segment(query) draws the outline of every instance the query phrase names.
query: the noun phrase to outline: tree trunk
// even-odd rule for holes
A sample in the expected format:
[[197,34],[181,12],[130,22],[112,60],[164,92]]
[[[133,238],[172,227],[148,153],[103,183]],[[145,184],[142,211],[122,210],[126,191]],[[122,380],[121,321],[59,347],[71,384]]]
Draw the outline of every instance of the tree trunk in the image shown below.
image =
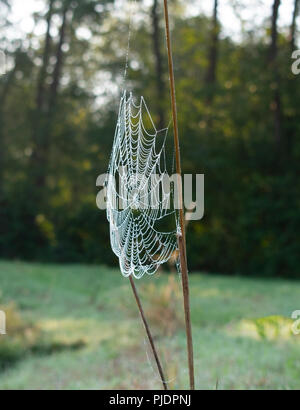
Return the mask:
[[270,45],[269,54],[269,63],[271,72],[272,80],[272,87],[274,90],[272,97],[271,105],[271,109],[273,113],[274,129],[274,137],[276,142],[280,144],[282,137],[282,113],[280,89],[280,81],[279,74],[277,66],[278,44],[278,26],[277,28],[279,10],[280,4],[280,0],[274,0],[272,11],[271,41]]
[[63,9],[62,20],[62,24],[60,30],[59,37],[59,41],[56,52],[56,62],[53,74],[53,78],[50,90],[49,106],[48,108],[50,113],[54,111],[56,105],[57,95],[60,83],[61,76],[63,64],[63,50],[62,48],[65,41],[67,21],[68,5]]
[[218,0],[215,0],[214,3],[212,24],[212,28],[209,48],[208,53],[208,58],[209,62],[208,67],[205,78],[206,86],[207,84],[208,92],[207,103],[210,104],[213,102],[214,96],[214,89],[216,82],[216,75],[218,55],[218,47],[219,35],[220,29],[219,31],[218,16]]
[[292,22],[290,30],[290,38],[291,50],[293,51],[297,48],[296,43],[296,29],[297,31],[296,23],[296,19],[298,15],[299,7],[299,0],[295,0],[294,3],[294,8],[293,13]]
[[158,105],[159,129],[163,129],[166,125],[165,123],[164,108],[165,86],[163,76],[164,72],[163,67],[163,57],[162,57],[160,41],[161,35],[159,24],[158,0],[154,0],[151,13],[152,21],[152,30],[153,48],[155,60],[156,82]]
[[[44,59],[46,70],[42,69],[40,76],[37,98],[37,109],[40,115],[39,117],[35,118],[36,123],[35,127],[36,131],[35,140],[35,148],[32,157],[33,167],[32,169],[34,173],[33,178],[34,179],[33,184],[39,189],[43,189],[46,183],[48,159],[49,155],[49,149],[52,129],[53,115],[55,111],[57,96],[61,75],[63,63],[63,52],[62,47],[65,41],[66,28],[68,7],[67,6],[63,9],[62,16],[62,22],[59,35],[59,39],[56,51],[56,59],[51,86],[50,85],[48,104],[46,104],[45,93],[45,76],[50,54],[50,35],[51,21],[50,10],[49,8],[48,20],[49,24],[46,36]],[[52,0],[50,4],[52,7]]]
[[[33,151],[30,162],[30,168],[32,183],[32,188],[34,192],[37,192],[34,187],[39,188],[43,188],[45,184],[46,174],[45,130],[45,124],[47,113],[46,90],[46,80],[47,70],[49,62],[51,50],[51,25],[53,13],[54,0],[49,0],[49,6],[47,16],[47,26],[43,56],[42,66],[38,76],[36,96],[35,100],[36,104],[33,116],[32,130],[33,138]],[[35,198],[36,204],[40,199]]]
[[278,45],[278,26],[277,28],[278,17],[280,4],[280,0],[274,0],[273,6],[272,9],[272,15],[271,34],[270,55],[270,62],[272,62],[277,59]]
[[7,76],[7,78],[3,86],[2,93],[1,91],[0,98],[1,103],[0,106],[0,204],[2,203],[3,195],[3,188],[4,182],[3,184],[4,171],[5,165],[4,167],[5,149],[4,137],[5,117],[5,111],[4,113],[7,98],[10,90],[14,82],[15,76],[17,70],[18,64],[18,57],[16,54],[16,59],[15,66]]
[[51,36],[50,32],[51,28],[51,23],[53,12],[53,8],[54,0],[49,0],[49,8],[47,16],[47,28],[45,42],[45,46],[43,56],[43,61],[41,69],[39,75],[37,88],[36,103],[37,111],[44,111],[45,107],[45,102],[44,104],[45,96],[45,82],[47,70],[48,65],[50,56]]

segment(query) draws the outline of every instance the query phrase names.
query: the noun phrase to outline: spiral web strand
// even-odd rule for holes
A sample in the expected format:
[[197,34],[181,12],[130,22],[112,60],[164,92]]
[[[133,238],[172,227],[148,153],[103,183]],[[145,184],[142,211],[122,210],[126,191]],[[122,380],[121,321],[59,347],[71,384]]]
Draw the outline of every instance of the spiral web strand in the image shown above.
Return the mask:
[[177,247],[177,213],[173,202],[174,190],[170,184],[166,184],[167,166],[166,162],[165,145],[168,129],[157,131],[143,97],[135,105],[132,94],[124,91],[120,103],[119,112],[108,173],[107,186],[107,217],[110,224],[110,236],[112,249],[119,259],[121,273],[126,277],[132,275],[136,278],[141,278],[145,273],[151,275],[155,273],[161,264],[165,263],[173,254]]

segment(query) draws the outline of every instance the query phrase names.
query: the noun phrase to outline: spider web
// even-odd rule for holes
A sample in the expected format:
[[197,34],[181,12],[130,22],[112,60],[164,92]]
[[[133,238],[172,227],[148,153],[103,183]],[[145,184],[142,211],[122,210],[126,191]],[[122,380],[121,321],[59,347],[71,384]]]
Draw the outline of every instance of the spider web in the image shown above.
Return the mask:
[[177,212],[174,206],[174,188],[168,181],[166,185],[167,167],[165,145],[168,129],[157,131],[143,97],[135,105],[131,92],[129,96],[125,90],[120,102],[119,112],[106,184],[107,192],[107,218],[110,224],[110,236],[112,249],[118,258],[122,274],[126,277],[132,275],[137,278],[141,278],[146,272],[149,276],[155,273],[161,264],[165,263],[173,254],[177,247],[177,235],[178,229]]

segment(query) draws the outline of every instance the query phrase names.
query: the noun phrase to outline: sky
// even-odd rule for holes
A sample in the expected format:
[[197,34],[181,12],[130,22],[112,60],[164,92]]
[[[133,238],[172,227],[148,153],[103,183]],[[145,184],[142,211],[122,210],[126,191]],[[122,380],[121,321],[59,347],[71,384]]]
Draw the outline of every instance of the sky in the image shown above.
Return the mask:
[[[219,0],[219,16],[223,26],[223,34],[232,36],[234,38],[238,39],[241,32],[241,24],[240,20],[233,11],[232,4],[236,3],[244,8],[240,11],[240,15],[245,22],[245,29],[261,26],[263,20],[270,16],[273,0]],[[35,27],[34,21],[32,17],[32,13],[44,10],[45,1],[41,0],[13,0],[11,19],[15,24],[14,31],[11,35],[21,36],[25,33],[29,33],[34,30],[36,34],[42,34],[46,28],[41,24]],[[207,15],[211,15],[213,6],[213,0],[187,0],[188,5],[187,10],[187,14],[192,15],[196,15],[202,12]],[[280,8],[279,23],[279,27],[290,26],[294,0],[282,0]],[[124,12],[128,12],[132,9],[130,3],[135,0],[119,0],[120,5],[120,9],[124,8]],[[145,0],[150,6],[153,0]]]
[[[233,10],[232,4],[237,4],[239,9],[242,9],[241,16],[244,20],[256,25],[260,25],[265,18],[270,17],[274,0],[244,0],[240,1],[236,0],[219,0],[219,5],[220,19],[227,30],[231,31],[240,30],[240,24]],[[292,16],[294,0],[282,0],[279,12],[279,26],[285,26],[290,25]],[[208,15],[212,15],[213,0],[193,0],[190,8],[193,13],[199,12],[198,9]]]

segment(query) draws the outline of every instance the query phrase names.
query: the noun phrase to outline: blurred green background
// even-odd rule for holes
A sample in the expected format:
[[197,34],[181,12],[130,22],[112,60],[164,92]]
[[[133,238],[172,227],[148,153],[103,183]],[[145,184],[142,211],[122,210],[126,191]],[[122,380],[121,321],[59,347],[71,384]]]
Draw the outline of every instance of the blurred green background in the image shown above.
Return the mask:
[[[4,258],[62,262],[115,263],[115,258],[110,250],[105,212],[99,212],[95,205],[97,175],[106,172],[113,138],[127,46],[129,15],[133,15],[127,86],[137,96],[144,95],[157,124],[163,127],[170,122],[168,77],[161,2],[137,2],[135,7],[129,2],[82,0],[81,1],[41,1],[32,9],[34,22],[30,32],[21,35],[5,3],[1,3],[1,43],[8,56],[8,73],[1,77],[0,141],[1,145],[1,208],[0,222],[1,230],[0,255]],[[190,268],[219,272],[289,277],[299,277],[300,242],[297,238],[300,227],[299,198],[299,113],[300,95],[299,78],[291,72],[291,52],[296,48],[297,28],[292,25],[294,8],[290,7],[290,26],[278,28],[280,14],[258,2],[247,8],[247,1],[229,2],[242,28],[231,37],[222,31],[222,0],[218,20],[202,15],[190,15],[195,8],[187,2],[171,1],[171,11],[183,173],[205,173],[205,219],[190,224],[188,238]],[[245,8],[266,16],[259,27],[244,18]],[[286,16],[285,3],[277,9]]]
[[[7,56],[6,72],[0,80],[0,257],[4,262],[0,263],[0,306],[8,313],[12,331],[0,341],[0,387],[105,388],[152,388],[160,386],[145,358],[142,335],[134,326],[137,316],[127,284],[115,268],[117,261],[111,250],[105,212],[96,208],[96,177],[107,170],[116,121],[127,50],[129,26],[131,30],[126,87],[137,96],[144,95],[158,128],[167,126],[171,118],[162,1],[30,0],[0,0],[0,48]],[[292,52],[297,49],[299,0],[230,0],[194,1],[172,0],[170,6],[183,173],[205,174],[205,217],[189,224],[187,234],[188,262],[191,273],[196,358],[199,387],[213,388],[220,378],[220,388],[298,388],[300,375],[299,338],[290,332],[290,313],[299,308],[300,202],[300,142],[299,137],[300,77],[292,73]],[[149,280],[141,283],[145,300],[158,308],[147,311],[157,331],[170,378],[174,377],[174,387],[182,388],[186,381],[182,320],[173,312],[181,309],[177,279],[160,272],[161,280],[154,282],[160,290],[156,295]],[[138,378],[132,372],[139,363],[142,369]],[[173,156],[171,131],[168,155]],[[166,322],[157,320],[166,310]],[[177,365],[177,355],[182,355],[182,366]]]

